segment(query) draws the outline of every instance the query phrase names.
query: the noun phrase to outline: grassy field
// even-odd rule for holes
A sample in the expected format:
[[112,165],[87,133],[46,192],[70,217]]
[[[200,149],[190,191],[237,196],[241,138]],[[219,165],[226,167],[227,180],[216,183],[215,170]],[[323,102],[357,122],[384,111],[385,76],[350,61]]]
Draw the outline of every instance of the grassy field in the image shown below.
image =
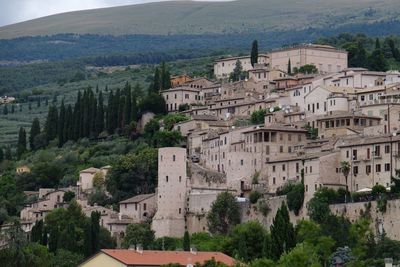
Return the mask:
[[211,33],[218,34],[254,32],[289,31],[293,30],[298,31],[311,28],[321,28],[332,29],[359,24],[366,25],[381,22],[399,22],[400,6],[400,0],[334,0],[304,0],[300,1],[284,0],[237,0],[239,1],[221,2],[173,1],[75,12],[60,14],[0,28],[0,38],[12,38],[29,35],[48,35],[60,33],[84,33],[120,35],[131,34],[160,34],[164,35],[177,34],[206,34]]
[[[94,89],[97,85],[104,93],[106,97],[108,92],[104,92],[106,86],[108,86],[109,91],[115,89],[123,87],[127,81],[133,85],[139,82],[145,93],[152,78],[155,66],[153,65],[142,65],[134,68],[126,69],[121,71],[117,71],[107,75],[92,75],[92,78],[80,82],[68,83],[62,86],[55,84],[49,84],[33,88],[28,88],[24,90],[24,94],[31,94],[33,91],[38,92],[43,96],[49,96],[49,105],[52,103],[54,94],[57,96],[57,103],[60,104],[63,98],[67,105],[75,102],[78,91],[90,86]],[[29,132],[32,120],[36,117],[39,118],[43,127],[48,109],[43,99],[39,108],[36,101],[31,102],[31,111],[28,103],[15,104],[15,112],[11,114],[11,105],[8,105],[9,114],[3,115],[3,106],[0,106],[0,146],[16,143],[19,127],[25,127]],[[176,74],[186,73],[193,76],[197,76],[206,72],[208,67],[212,62],[214,58],[199,58],[201,59],[183,60],[170,63],[171,73]],[[20,111],[19,105],[22,105],[22,111]]]

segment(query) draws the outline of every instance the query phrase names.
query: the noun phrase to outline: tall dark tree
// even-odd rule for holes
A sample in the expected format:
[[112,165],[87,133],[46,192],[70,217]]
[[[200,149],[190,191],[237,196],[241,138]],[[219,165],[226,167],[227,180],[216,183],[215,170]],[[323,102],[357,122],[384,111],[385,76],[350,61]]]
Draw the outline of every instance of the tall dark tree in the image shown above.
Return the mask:
[[31,233],[31,242],[36,242],[40,243],[42,242],[43,234],[43,220],[39,220],[32,228]]
[[4,152],[3,147],[0,147],[0,163],[4,160],[5,156],[4,157]]
[[154,76],[152,85],[152,89],[151,91],[155,93],[159,93],[159,92],[161,89],[161,73],[159,68],[157,67],[156,67]]
[[126,126],[127,124],[128,126],[132,119],[131,117],[132,115],[132,100],[131,87],[129,83],[127,82],[124,89],[125,98],[124,109],[124,119]]
[[98,103],[96,115],[96,131],[97,135],[104,131],[104,105],[103,94],[100,90],[98,98]]
[[54,140],[57,136],[58,130],[58,111],[56,107],[52,105],[49,108],[49,110],[45,126],[45,130],[46,136],[48,141]]
[[190,236],[188,231],[185,231],[183,239],[183,250],[186,251],[190,251],[191,244],[190,243]]
[[11,114],[14,114],[15,112],[15,106],[13,103],[11,106]]
[[114,96],[113,91],[111,91],[108,98],[107,112],[106,123],[106,127],[107,131],[109,134],[113,134],[115,129],[114,126],[115,115],[114,100]]
[[291,61],[289,57],[288,63],[288,67],[287,71],[288,75],[291,75],[292,73]]
[[377,39],[376,37],[375,46],[376,51],[377,49],[381,49],[380,41],[378,37]]
[[64,102],[64,100],[63,98],[60,108],[60,112],[59,114],[57,128],[58,126],[58,143],[59,147],[62,147],[67,140],[66,139],[65,131],[66,113]]
[[74,121],[72,107],[73,106],[69,105],[68,106],[66,110],[65,120],[64,127],[64,140],[74,140],[74,135],[73,137],[74,130],[73,132],[74,125]]
[[5,152],[5,159],[8,160],[12,160],[12,154],[10,146],[7,146]]
[[19,159],[20,159],[22,155],[26,152],[27,146],[26,136],[26,132],[23,127],[20,127],[18,138],[17,151],[17,155]]
[[90,221],[91,219],[91,234],[92,252],[91,250],[92,255],[98,252],[100,248],[99,246],[100,232],[100,220],[101,214],[98,212],[93,212],[92,211]]
[[388,67],[388,65],[383,53],[381,49],[375,49],[370,56],[368,61],[369,63],[369,68],[370,70],[379,71],[387,71]]
[[251,65],[254,67],[258,62],[258,58],[259,54],[258,49],[258,41],[256,40],[254,40],[252,44],[251,55]]
[[296,239],[295,232],[293,225],[290,221],[289,212],[287,207],[285,203],[282,203],[282,205],[279,209],[273,221],[273,225],[270,227],[271,237],[271,241],[273,245],[271,248],[271,255],[274,260],[278,260],[283,253],[289,251],[294,247],[296,243]]
[[3,115],[8,115],[8,109],[7,105],[4,105],[3,110]]
[[38,118],[35,118],[32,123],[30,132],[29,143],[31,151],[36,149],[34,144],[34,140],[36,136],[40,134],[41,129],[40,128],[40,123]]
[[58,247],[59,237],[59,232],[57,228],[56,227],[52,227],[49,234],[48,245],[48,247],[49,251],[55,253]]
[[171,77],[170,73],[169,68],[165,63],[164,61],[161,66],[161,90],[166,90],[171,88]]

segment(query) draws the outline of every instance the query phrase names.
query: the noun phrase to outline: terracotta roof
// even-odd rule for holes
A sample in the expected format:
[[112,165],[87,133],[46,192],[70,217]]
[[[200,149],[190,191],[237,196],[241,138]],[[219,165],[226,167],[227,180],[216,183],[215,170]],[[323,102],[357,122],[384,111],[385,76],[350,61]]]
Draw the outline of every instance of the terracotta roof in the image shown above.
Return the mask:
[[182,251],[148,251],[138,252],[134,250],[114,250],[103,249],[101,252],[129,266],[133,265],[148,266],[158,266],[165,265],[171,263],[177,263],[183,266],[190,264],[194,264],[198,263],[202,264],[206,261],[210,260],[213,258],[217,261],[225,264],[231,267],[234,263],[234,259],[222,253],[218,252],[198,252],[194,253]]
[[128,199],[124,200],[118,203],[123,204],[134,203],[138,203],[149,198],[153,197],[155,194],[153,193],[151,194],[146,194],[138,195]]

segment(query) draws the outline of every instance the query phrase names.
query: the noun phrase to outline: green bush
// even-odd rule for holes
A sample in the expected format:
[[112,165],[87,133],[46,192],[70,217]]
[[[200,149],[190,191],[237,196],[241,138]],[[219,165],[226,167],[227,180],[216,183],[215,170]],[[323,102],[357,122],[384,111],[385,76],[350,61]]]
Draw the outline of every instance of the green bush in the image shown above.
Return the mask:
[[257,191],[252,191],[250,194],[250,198],[249,196],[251,204],[253,204],[257,203],[257,202],[260,198],[262,196],[261,193],[260,193]]
[[258,200],[258,209],[261,213],[262,214],[265,216],[267,216],[271,209],[270,208],[267,202],[263,199],[262,198],[259,202]]

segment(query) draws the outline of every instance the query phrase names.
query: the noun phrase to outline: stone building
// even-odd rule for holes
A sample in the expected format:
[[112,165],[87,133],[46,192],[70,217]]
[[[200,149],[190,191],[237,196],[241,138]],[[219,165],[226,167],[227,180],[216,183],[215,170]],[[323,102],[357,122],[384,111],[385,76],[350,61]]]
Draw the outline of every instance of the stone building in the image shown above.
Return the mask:
[[285,71],[287,71],[289,58],[291,62],[292,72],[294,68],[299,68],[305,65],[315,65],[320,73],[329,73],[338,72],[348,67],[348,53],[344,50],[339,50],[331,46],[310,44],[303,45],[280,49],[269,53],[269,62],[271,67]]
[[[243,69],[243,71],[248,71],[252,69],[253,69],[251,62],[250,56],[243,56],[241,57],[231,57],[222,59],[215,61],[214,66],[214,75],[219,79],[224,78],[228,78],[229,76],[233,71],[235,67],[238,60],[240,61]],[[259,54],[258,63],[261,64],[268,64],[269,60],[267,55],[265,54]]]
[[152,229],[154,230],[157,237],[162,237],[166,236],[173,237],[183,237],[185,230],[185,214],[187,199],[187,172],[186,149],[182,148],[160,148],[158,158],[158,176],[157,199],[157,210],[152,223]]

